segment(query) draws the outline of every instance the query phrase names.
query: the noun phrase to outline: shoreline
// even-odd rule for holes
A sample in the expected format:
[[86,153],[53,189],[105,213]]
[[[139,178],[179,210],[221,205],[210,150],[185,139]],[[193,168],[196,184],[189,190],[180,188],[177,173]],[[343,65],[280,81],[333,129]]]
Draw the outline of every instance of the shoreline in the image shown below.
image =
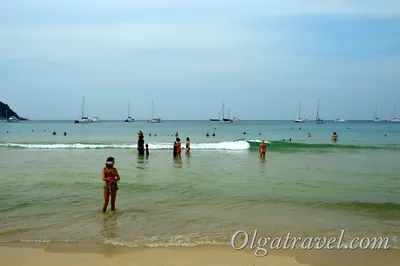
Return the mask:
[[381,264],[387,266],[397,265],[400,258],[400,250],[383,250],[369,251],[355,250],[351,251],[331,250],[303,250],[271,251],[266,257],[256,257],[253,250],[248,249],[242,250],[235,250],[229,246],[170,247],[146,248],[123,248],[118,246],[106,247],[93,253],[86,249],[84,245],[77,249],[71,249],[71,244],[42,244],[12,245],[4,243],[0,245],[0,255],[4,264],[19,266],[27,265],[32,266],[69,265],[73,264],[77,266],[106,264],[121,265],[188,265],[199,266],[204,265],[239,266],[265,266],[269,265],[280,266],[351,266],[358,265],[369,266]]

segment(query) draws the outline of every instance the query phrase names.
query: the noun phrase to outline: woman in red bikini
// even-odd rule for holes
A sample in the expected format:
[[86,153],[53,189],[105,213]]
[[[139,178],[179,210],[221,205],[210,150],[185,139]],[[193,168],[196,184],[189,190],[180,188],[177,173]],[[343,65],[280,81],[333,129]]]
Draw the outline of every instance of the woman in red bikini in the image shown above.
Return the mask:
[[181,143],[179,138],[176,138],[177,152],[177,157],[180,158],[181,156],[181,149],[182,151]]
[[109,201],[109,197],[111,194],[111,210],[115,212],[115,204],[118,187],[117,182],[121,179],[117,170],[114,166],[116,160],[112,157],[108,157],[104,168],[103,169],[102,175],[102,179],[105,183],[104,187],[103,185],[104,191],[104,204],[102,210],[105,213],[108,206]]
[[266,149],[266,145],[264,141],[264,139],[261,143],[259,148],[260,158],[265,158]]

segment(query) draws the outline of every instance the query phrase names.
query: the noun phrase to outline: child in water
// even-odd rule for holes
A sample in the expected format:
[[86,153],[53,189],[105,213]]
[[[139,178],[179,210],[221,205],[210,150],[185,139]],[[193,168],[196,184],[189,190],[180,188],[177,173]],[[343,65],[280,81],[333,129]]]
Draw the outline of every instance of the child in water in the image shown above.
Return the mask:
[[146,155],[150,155],[149,154],[148,144],[145,144],[145,149]]
[[104,204],[102,210],[104,212],[106,211],[109,201],[109,197],[111,194],[111,210],[114,211],[115,209],[115,203],[118,186],[117,182],[121,179],[117,170],[114,166],[116,160],[112,157],[108,157],[104,169],[103,167],[103,172],[102,179],[105,183],[104,187],[103,185],[104,191]]
[[259,148],[260,158],[265,158],[266,149],[266,145],[264,139],[261,143]]

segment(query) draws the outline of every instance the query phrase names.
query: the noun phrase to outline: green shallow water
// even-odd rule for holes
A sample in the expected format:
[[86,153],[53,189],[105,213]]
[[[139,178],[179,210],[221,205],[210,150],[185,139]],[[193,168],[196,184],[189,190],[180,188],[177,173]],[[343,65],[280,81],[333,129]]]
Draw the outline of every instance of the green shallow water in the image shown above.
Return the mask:
[[[271,138],[266,160],[260,160],[256,151],[257,147],[256,136],[248,136],[249,147],[237,149],[193,149],[190,156],[183,155],[180,160],[172,159],[172,152],[163,148],[151,150],[149,157],[138,157],[134,148],[42,148],[20,148],[0,147],[0,170],[2,174],[0,202],[0,243],[44,242],[81,243],[132,247],[143,246],[185,246],[211,244],[227,244],[235,231],[242,230],[257,230],[265,236],[285,236],[289,231],[292,235],[317,236],[337,236],[343,228],[349,236],[390,236],[394,247],[399,247],[398,241],[400,221],[400,178],[399,151],[392,146],[398,145],[396,139],[377,141],[379,136],[372,137],[370,142],[363,139],[342,140],[344,147],[338,148],[328,142],[293,138],[293,143],[280,142],[283,133]],[[101,171],[107,156],[114,156],[121,176],[120,189],[118,193],[116,213],[101,214],[103,199]],[[49,124],[32,123],[23,125],[11,125],[20,131],[1,143],[21,143],[36,144],[43,143],[43,135],[33,137],[28,126],[49,127]],[[122,128],[126,125],[110,124],[97,125],[96,135],[115,143],[128,143],[123,137],[129,135]],[[242,130],[251,128],[256,132],[260,124],[244,124],[235,126],[236,133],[220,133],[217,140],[192,138],[192,142],[206,144],[211,142],[240,140]],[[180,133],[187,126],[187,131],[205,132],[204,125],[194,123],[189,126],[177,123]],[[270,132],[279,131],[292,133],[291,124],[283,123],[270,125]],[[82,143],[97,142],[83,130],[73,137]],[[111,135],[102,129],[113,125],[122,129],[120,134]],[[55,144],[78,143],[60,136]],[[313,135],[323,134],[329,137],[330,127],[325,130],[313,131]],[[64,126],[74,130],[70,124],[55,123],[58,127]],[[164,137],[156,143],[165,143],[172,138]],[[376,148],[355,148],[367,144]],[[390,135],[395,135],[397,131],[391,127]],[[287,152],[292,148],[297,152]]]

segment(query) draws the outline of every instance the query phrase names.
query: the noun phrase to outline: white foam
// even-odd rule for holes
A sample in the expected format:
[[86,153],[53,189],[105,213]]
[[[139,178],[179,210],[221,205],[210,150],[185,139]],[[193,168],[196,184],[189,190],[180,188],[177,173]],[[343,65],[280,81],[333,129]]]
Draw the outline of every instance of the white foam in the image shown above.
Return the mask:
[[[64,144],[34,144],[12,143],[1,143],[0,147],[13,147],[17,148],[38,149],[103,149],[107,148],[124,149],[136,149],[137,145],[135,144],[86,144],[82,143]],[[246,150],[250,148],[249,142],[244,141],[226,141],[228,142],[210,143],[191,143],[191,149],[202,150]],[[149,143],[149,150],[157,150],[172,149],[174,143]],[[182,149],[186,148],[185,147],[185,143],[182,144]]]

